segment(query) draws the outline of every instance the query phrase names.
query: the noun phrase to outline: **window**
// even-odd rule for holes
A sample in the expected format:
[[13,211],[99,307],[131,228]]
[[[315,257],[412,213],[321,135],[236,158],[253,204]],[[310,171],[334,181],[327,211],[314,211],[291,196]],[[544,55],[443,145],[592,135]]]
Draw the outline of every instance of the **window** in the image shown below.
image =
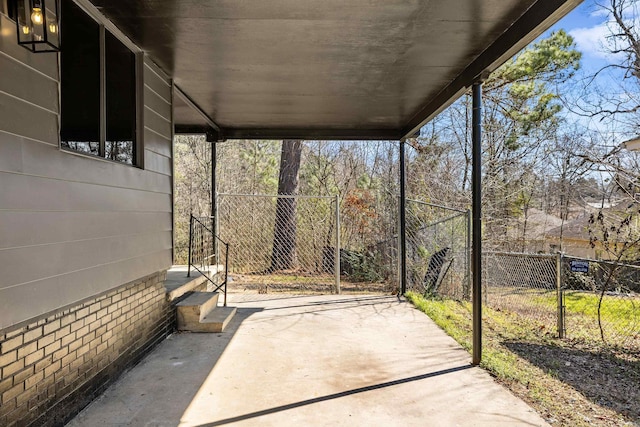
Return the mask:
[[65,149],[81,152],[132,165],[138,164],[137,147],[138,138],[137,125],[138,108],[137,83],[137,58],[135,53],[110,31],[98,22],[71,0],[62,0],[61,5],[61,33],[63,46],[60,55],[61,85],[61,146]]

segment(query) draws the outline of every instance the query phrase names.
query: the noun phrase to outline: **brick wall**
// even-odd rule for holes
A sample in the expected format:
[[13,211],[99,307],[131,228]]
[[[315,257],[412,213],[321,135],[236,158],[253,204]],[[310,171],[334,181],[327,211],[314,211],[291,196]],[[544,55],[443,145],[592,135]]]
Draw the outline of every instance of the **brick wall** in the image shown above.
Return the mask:
[[96,298],[20,326],[0,331],[0,426],[6,427],[31,426],[53,426],[62,425],[104,390],[123,371],[137,362],[153,347],[173,331],[175,315],[172,308],[166,300],[163,283],[166,273],[162,272],[138,280]]

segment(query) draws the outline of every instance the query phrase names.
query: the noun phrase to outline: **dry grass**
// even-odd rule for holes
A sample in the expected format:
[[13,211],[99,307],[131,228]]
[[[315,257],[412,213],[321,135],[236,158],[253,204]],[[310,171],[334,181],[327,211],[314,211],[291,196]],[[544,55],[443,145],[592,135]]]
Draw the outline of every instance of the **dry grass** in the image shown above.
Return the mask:
[[[288,272],[279,272],[272,274],[230,274],[229,292],[285,293],[310,294],[328,294],[335,293],[335,276],[327,274],[311,274],[303,272],[292,271]],[[354,294],[373,293],[392,294],[397,292],[397,287],[389,283],[377,282],[361,282],[351,281],[342,277],[340,283],[340,290],[342,294]]]
[[[530,319],[509,311],[483,308],[483,366],[517,395],[529,403],[552,425],[567,426],[627,426],[640,425],[640,360],[637,354],[620,352],[608,347],[593,348],[572,340],[557,340],[555,330],[538,321]],[[455,301],[426,299],[416,294],[408,294],[409,299],[463,346],[470,350],[471,342],[471,313],[469,304]]]
[[[635,294],[613,295],[604,295],[601,307],[601,325],[605,340],[602,340],[598,318],[598,310],[599,294],[581,291],[564,291],[566,337],[575,345],[595,351],[614,351],[620,354],[640,354],[640,296]],[[534,329],[556,332],[557,328],[557,301],[556,292],[522,288],[488,287],[485,303],[496,310],[513,313],[527,320],[529,324],[535,324]]]

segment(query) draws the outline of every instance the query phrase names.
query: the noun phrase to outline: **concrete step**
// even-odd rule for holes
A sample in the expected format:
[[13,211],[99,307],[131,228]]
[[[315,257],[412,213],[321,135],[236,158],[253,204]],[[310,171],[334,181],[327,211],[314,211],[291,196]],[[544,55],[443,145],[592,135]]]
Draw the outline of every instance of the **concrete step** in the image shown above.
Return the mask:
[[178,323],[178,327],[191,323],[198,323],[212,310],[217,306],[219,295],[219,293],[205,292],[193,292],[183,300],[176,304]]
[[[203,289],[212,290],[212,284],[208,282],[206,276],[201,274],[193,268],[191,270],[191,277],[187,277],[188,266],[184,265],[175,265],[167,271],[167,276],[164,283],[168,301],[173,301],[198,288]],[[212,278],[219,274],[224,273],[224,265],[210,266],[208,276]]]
[[188,293],[192,292],[196,289],[206,287],[206,285],[203,285],[206,280],[206,276],[202,275],[196,271],[191,273],[191,277],[187,277],[187,266],[174,266],[169,270],[167,272],[167,276],[164,285],[168,301],[172,301],[177,299]]
[[217,307],[206,315],[202,321],[196,324],[191,324],[189,330],[192,332],[207,332],[216,333],[223,332],[224,330],[235,314],[237,309],[234,307]]
[[178,330],[184,331],[201,332],[222,332],[235,313],[237,309],[226,307],[218,307],[219,292],[194,292],[183,300],[176,304]]

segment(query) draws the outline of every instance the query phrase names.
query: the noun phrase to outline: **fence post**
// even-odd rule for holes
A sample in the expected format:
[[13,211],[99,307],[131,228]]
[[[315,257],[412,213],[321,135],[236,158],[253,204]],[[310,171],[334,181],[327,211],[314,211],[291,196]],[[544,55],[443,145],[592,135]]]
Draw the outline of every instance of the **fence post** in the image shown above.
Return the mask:
[[564,304],[563,300],[562,279],[562,253],[558,252],[556,256],[556,276],[557,298],[557,324],[558,336],[560,339],[564,338]]
[[[401,289],[401,281],[402,273],[401,262],[400,258],[402,255],[401,238],[399,230],[400,230],[400,221],[401,223],[400,214],[397,217],[397,224],[396,224],[398,232],[397,234],[396,249],[397,253],[396,255],[397,263],[397,267],[396,271],[397,277],[398,292],[400,295]],[[400,204],[400,196],[398,196],[398,204]]]
[[219,225],[218,202],[219,202],[218,198],[218,194],[216,191],[214,196],[216,201],[215,204],[216,208],[214,212],[213,223],[212,230],[215,236],[213,240],[214,240],[214,246],[213,250],[214,250],[215,267],[217,270],[219,263],[219,248],[218,239],[220,235],[219,230]]
[[224,305],[226,308],[227,304],[227,289],[228,279],[229,249],[229,245],[228,243],[224,243],[225,247],[225,254],[224,275]]
[[188,258],[188,270],[187,277],[190,277],[190,271],[192,260],[192,254],[193,226],[193,216],[191,213],[190,218],[189,237]]
[[471,237],[472,221],[471,210],[467,208],[466,214],[466,218],[467,222],[466,227],[466,252],[465,256],[466,272],[466,288],[463,293],[463,299],[467,301],[471,301],[471,289],[472,285],[471,268]]
[[335,214],[336,236],[335,248],[334,259],[334,263],[335,285],[337,294],[341,294],[340,281],[340,217],[340,204],[339,195],[335,195]]
[[407,293],[407,268],[406,245],[406,201],[405,184],[406,180],[405,149],[405,141],[401,140],[399,146],[400,180],[399,185],[400,185],[399,224],[400,252],[401,252],[400,265],[400,295],[403,296]]

